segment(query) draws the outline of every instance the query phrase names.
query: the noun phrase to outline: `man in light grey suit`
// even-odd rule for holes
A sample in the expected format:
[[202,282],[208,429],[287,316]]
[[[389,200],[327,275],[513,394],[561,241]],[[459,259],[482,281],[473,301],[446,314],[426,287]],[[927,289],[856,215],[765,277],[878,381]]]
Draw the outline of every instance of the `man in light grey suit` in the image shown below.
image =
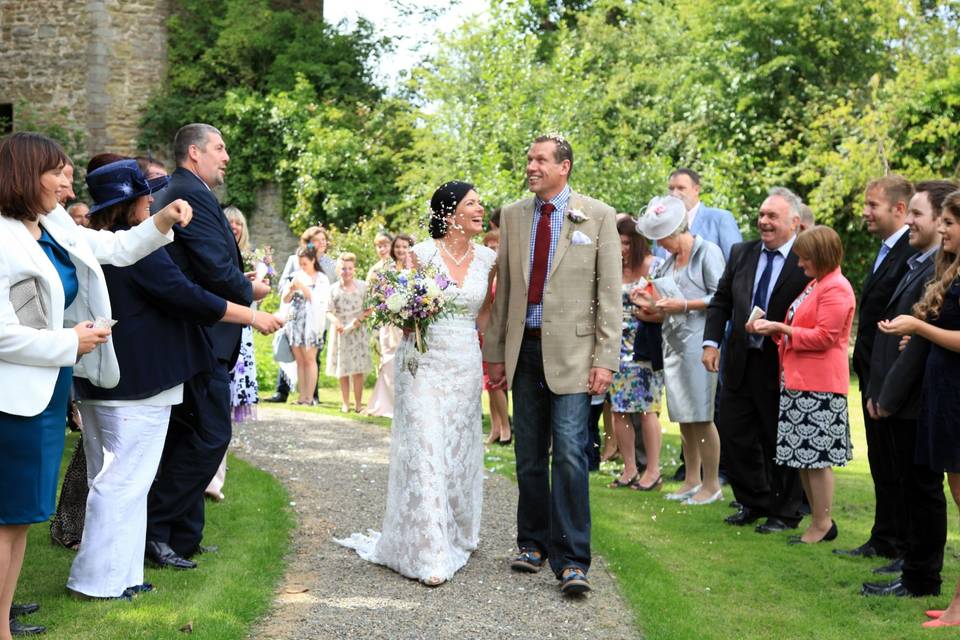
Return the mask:
[[708,207],[700,201],[700,175],[690,168],[678,168],[669,177],[668,186],[670,194],[684,201],[687,208],[688,224],[691,233],[715,244],[722,250],[725,260],[729,260],[732,246],[742,241],[742,236],[736,221],[731,212],[726,210]]

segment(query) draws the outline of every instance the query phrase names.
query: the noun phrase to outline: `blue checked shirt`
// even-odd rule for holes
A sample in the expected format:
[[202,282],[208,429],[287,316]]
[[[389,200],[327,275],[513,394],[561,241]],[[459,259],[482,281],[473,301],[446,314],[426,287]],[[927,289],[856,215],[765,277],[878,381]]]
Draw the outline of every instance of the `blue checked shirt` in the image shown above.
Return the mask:
[[[548,283],[554,257],[559,240],[564,216],[571,192],[568,184],[562,191],[549,201],[554,205],[555,209],[551,215],[551,242],[548,256],[547,275],[544,285],[545,292]],[[535,200],[535,210],[532,222],[530,241],[530,272],[532,274],[536,239],[536,230],[540,215],[541,206],[546,203],[538,197]],[[528,304],[525,326],[529,328],[539,328],[542,324],[542,304]]]

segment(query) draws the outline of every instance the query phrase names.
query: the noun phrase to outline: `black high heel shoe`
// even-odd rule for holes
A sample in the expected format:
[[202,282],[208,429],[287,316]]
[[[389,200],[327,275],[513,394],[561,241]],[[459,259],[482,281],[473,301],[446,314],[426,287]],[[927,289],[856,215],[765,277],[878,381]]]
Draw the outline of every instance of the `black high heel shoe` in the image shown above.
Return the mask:
[[[828,531],[817,543],[828,542],[835,540],[838,536],[838,528],[835,521],[831,520],[831,527]],[[795,535],[788,538],[787,543],[792,545],[799,544],[815,544],[813,543],[805,543],[800,535]]]

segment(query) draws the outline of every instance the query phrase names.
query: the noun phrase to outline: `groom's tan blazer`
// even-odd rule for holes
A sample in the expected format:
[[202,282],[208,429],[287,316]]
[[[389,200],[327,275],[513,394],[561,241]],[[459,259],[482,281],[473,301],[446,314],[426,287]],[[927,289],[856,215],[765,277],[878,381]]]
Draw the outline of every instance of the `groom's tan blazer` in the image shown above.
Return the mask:
[[[594,199],[572,192],[564,216],[558,243],[543,294],[543,318],[541,339],[545,377],[550,390],[557,394],[585,393],[587,389],[590,368],[597,367],[618,371],[622,329],[622,262],[614,209]],[[530,243],[535,206],[533,197],[505,206],[501,213],[500,239],[497,267],[497,289],[484,341],[483,355],[486,362],[505,363],[508,383],[512,387],[524,331],[531,260]],[[575,224],[568,216],[571,210],[581,211],[589,219]],[[580,244],[573,242],[575,232],[579,232]],[[584,245],[582,236],[590,241]]]

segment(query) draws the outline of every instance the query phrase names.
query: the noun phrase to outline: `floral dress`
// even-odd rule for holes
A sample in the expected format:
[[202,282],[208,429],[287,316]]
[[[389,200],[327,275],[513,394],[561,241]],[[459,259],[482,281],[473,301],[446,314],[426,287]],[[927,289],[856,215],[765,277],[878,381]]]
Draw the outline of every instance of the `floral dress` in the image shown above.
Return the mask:
[[319,302],[322,309],[322,302],[313,297],[325,298],[328,294],[327,282],[323,273],[317,273],[312,277],[299,270],[293,277],[309,285],[311,292],[311,300],[307,300],[305,296],[299,291],[294,292],[288,310],[284,330],[291,346],[304,347],[321,347],[323,343],[323,318],[316,318],[322,312],[317,309]]
[[231,373],[231,382],[230,387],[234,422],[242,422],[248,420],[256,420],[256,406],[259,402],[258,391],[259,391],[254,354],[253,334],[252,327],[244,326],[242,331],[240,349],[238,359]]
[[[370,353],[370,342],[367,329],[362,323],[357,327],[338,334],[333,323],[330,324],[326,369],[326,375],[338,378],[355,374],[366,374],[373,368]],[[338,282],[331,287],[329,302],[329,313],[333,314],[342,325],[347,326],[362,315],[367,287],[365,281],[353,280],[354,287],[351,292],[343,288],[342,283]]]
[[664,383],[662,371],[653,371],[650,361],[634,361],[635,346],[634,341],[641,323],[633,314],[635,307],[629,297],[630,292],[641,282],[637,281],[624,284],[622,288],[623,320],[619,370],[615,372],[608,393],[612,411],[620,413],[636,413],[651,412],[660,413],[660,400]]

